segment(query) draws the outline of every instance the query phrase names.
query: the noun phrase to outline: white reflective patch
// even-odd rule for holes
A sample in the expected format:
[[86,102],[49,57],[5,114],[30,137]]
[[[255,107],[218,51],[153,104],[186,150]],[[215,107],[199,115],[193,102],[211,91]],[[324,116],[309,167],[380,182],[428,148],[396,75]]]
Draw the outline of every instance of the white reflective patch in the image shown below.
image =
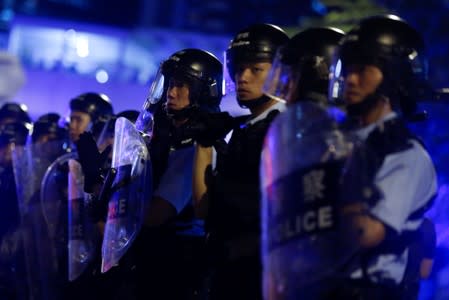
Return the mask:
[[337,81],[335,81],[332,87],[332,98],[338,98],[339,92],[339,82]]
[[342,63],[340,59],[339,59],[336,64],[334,74],[335,78],[339,78],[341,73],[342,65]]

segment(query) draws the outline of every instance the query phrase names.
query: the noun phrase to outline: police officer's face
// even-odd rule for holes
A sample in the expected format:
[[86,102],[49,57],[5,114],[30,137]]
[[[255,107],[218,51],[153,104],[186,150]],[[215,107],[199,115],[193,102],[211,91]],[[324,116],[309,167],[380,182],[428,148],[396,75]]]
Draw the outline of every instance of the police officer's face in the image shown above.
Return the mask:
[[167,93],[167,108],[174,110],[180,110],[186,107],[190,104],[189,95],[189,88],[188,84],[178,79],[171,78],[169,82]]
[[6,124],[17,122],[20,121],[16,119],[11,117],[6,117],[8,118],[4,118],[0,120],[0,126]]
[[90,115],[86,113],[77,111],[72,111],[70,117],[69,135],[72,142],[73,141],[77,141],[79,138],[80,134],[87,130],[91,121]]
[[11,144],[6,144],[8,145],[0,146],[0,166],[5,167],[10,166],[12,162],[12,151]]
[[263,94],[262,90],[265,80],[267,77],[272,64],[268,62],[261,62],[257,63],[238,64],[236,67],[235,80],[237,95],[238,99],[243,101],[256,99],[262,96]]
[[344,83],[343,96],[346,104],[356,104],[361,102],[369,95],[375,92],[378,87],[381,83],[383,79],[383,75],[381,70],[377,66],[371,65],[348,65]]

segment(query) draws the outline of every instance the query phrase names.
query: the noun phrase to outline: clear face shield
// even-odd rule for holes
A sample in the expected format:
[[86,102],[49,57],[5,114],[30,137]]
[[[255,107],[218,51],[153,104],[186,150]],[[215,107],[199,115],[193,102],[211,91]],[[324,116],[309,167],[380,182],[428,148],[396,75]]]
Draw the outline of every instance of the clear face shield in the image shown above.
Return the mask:
[[135,124],[136,125],[136,129],[146,135],[151,136],[153,128],[153,115],[150,110],[151,106],[163,100],[162,97],[164,93],[165,77],[162,72],[162,67],[160,67],[157,73],[155,78],[152,83],[149,90],[148,95],[143,105]]
[[345,75],[343,71],[343,63],[339,56],[334,56],[333,61],[330,68],[329,77],[328,99],[335,105],[340,105],[344,104],[344,100],[343,96],[345,79]]
[[228,96],[232,95],[235,96],[236,90],[234,80],[230,71],[228,67],[228,60],[229,58],[226,50],[223,53],[223,74],[222,79],[223,77],[222,88],[222,92],[223,96]]
[[286,102],[291,102],[295,100],[294,97],[299,74],[294,71],[294,66],[288,65],[283,62],[282,48],[278,50],[267,78],[263,87],[263,92],[268,96],[279,101]]
[[97,146],[100,152],[103,152],[108,146],[112,146],[113,145],[114,137],[114,133],[116,118],[114,117],[109,120],[108,120],[104,126],[100,135],[97,141]]

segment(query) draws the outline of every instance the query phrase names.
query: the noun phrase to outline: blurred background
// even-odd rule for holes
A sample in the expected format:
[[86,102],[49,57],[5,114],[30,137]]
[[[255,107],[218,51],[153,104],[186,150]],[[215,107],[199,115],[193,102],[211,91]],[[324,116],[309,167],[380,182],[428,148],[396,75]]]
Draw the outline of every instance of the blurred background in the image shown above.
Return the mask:
[[[65,112],[70,98],[87,90],[101,92],[109,95],[117,111],[130,108],[139,108],[145,98],[147,88],[161,61],[174,52],[183,48],[196,47],[208,50],[220,58],[232,36],[243,27],[256,22],[268,22],[279,25],[292,35],[307,26],[320,25],[336,26],[347,31],[360,18],[375,14],[391,12],[399,14],[417,28],[423,35],[429,47],[430,77],[435,87],[449,86],[448,66],[449,36],[449,0],[406,1],[336,0],[211,0],[207,1],[193,0],[129,0],[125,1],[111,0],[0,0],[0,46],[18,56],[26,71],[26,83],[15,99],[28,105],[30,114],[34,117],[51,110],[61,113]],[[232,98],[222,101],[228,110],[238,110]]]
[[[291,35],[308,26],[323,25],[333,26],[347,30],[362,17],[383,13],[396,13],[414,26],[423,36],[428,46],[429,77],[434,87],[439,88],[449,87],[449,0],[269,0],[126,0],[0,0],[0,47],[18,57],[25,71],[25,84],[11,100],[27,105],[32,119],[50,111],[67,114],[69,100],[76,95],[89,91],[105,93],[111,98],[115,111],[140,108],[146,96],[149,85],[160,63],[172,53],[183,48],[193,47],[205,49],[222,59],[222,54],[232,36],[243,27],[256,22],[269,22],[283,27]],[[434,272],[430,280],[424,283],[420,299],[449,299],[449,114],[448,103],[422,103],[429,116],[429,121],[413,125],[415,130],[421,135],[428,147],[437,168],[440,184],[440,192],[434,207],[429,213],[436,224],[438,235],[438,246]],[[230,97],[223,100],[223,109],[237,114],[243,112]],[[0,76],[9,77],[0,68]]]

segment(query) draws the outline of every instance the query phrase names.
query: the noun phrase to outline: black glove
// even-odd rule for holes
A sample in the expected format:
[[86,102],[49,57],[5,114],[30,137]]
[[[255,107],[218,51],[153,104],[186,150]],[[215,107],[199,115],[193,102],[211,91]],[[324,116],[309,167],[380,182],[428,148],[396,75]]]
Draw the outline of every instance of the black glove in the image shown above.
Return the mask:
[[83,132],[80,136],[76,144],[79,160],[85,177],[84,190],[87,193],[93,193],[94,185],[102,183],[102,167],[108,158],[110,152],[112,148],[111,146],[108,146],[101,154],[98,149],[95,141],[91,132]]
[[117,172],[115,168],[111,168],[108,172],[105,179],[100,193],[98,197],[93,196],[88,203],[88,213],[90,218],[93,223],[100,221],[105,221],[107,216],[108,206],[109,201],[113,192],[112,189],[112,184],[115,178]]
[[186,128],[191,134],[194,139],[201,145],[207,147],[213,146],[217,140],[221,140],[225,138],[228,133],[234,128],[235,122],[234,118],[227,112],[214,113],[210,113],[199,111],[197,111],[192,117]]

